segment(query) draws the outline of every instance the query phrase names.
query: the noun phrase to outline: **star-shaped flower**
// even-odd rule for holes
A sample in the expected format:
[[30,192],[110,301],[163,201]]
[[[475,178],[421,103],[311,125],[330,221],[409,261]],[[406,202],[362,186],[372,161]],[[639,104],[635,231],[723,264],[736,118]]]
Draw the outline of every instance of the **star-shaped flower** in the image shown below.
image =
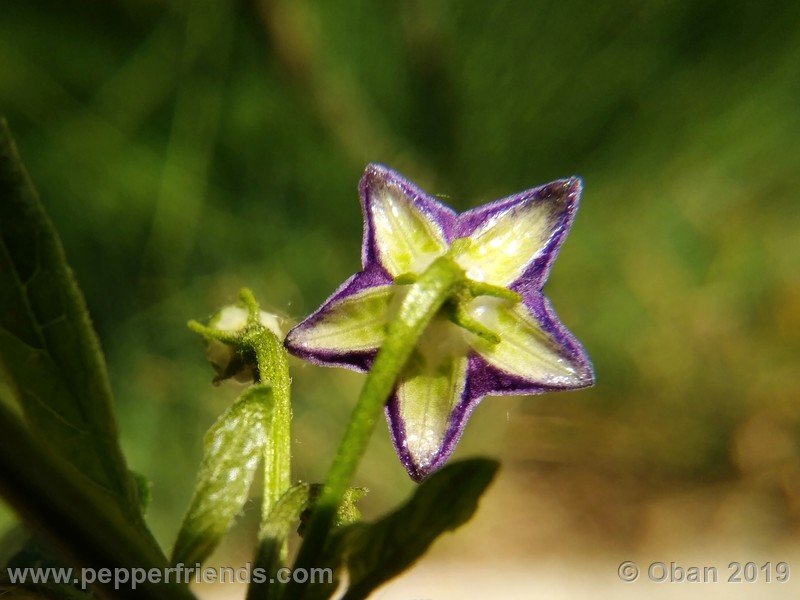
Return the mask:
[[466,287],[447,302],[422,335],[387,404],[386,413],[395,447],[410,476],[418,481],[441,466],[452,453],[470,415],[482,398],[489,395],[531,394],[587,387],[594,382],[593,366],[581,345],[559,320],[542,290],[553,262],[576,214],[582,185],[578,178],[560,180],[457,214],[395,172],[381,165],[368,165],[359,187],[365,224],[362,248],[362,270],[346,281],[318,310],[288,333],[285,344],[291,352],[313,363],[368,371],[384,339],[388,322],[395,316],[411,284],[435,259],[446,254],[466,273]]

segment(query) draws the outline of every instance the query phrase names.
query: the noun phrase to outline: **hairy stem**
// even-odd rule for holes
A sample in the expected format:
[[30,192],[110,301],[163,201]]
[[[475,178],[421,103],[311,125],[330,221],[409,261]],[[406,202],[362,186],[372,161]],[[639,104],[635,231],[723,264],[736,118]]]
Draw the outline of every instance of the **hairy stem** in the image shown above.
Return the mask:
[[[335,518],[336,511],[366,449],[377,420],[419,338],[432,319],[464,278],[464,272],[448,257],[439,257],[414,283],[402,304],[397,318],[389,324],[386,336],[363,387],[358,401],[327,477],[322,493],[310,522],[294,568],[310,568],[318,565]],[[304,587],[290,582],[284,597],[292,599],[302,598]]]
[[[271,386],[274,401],[264,454],[264,487],[261,510],[261,521],[255,566],[263,568],[270,578],[286,561],[287,550],[285,537],[276,540],[269,525],[272,511],[278,501],[291,486],[291,413],[290,380],[287,355],[281,340],[266,327],[261,326],[251,330],[247,340],[255,352],[260,381]],[[249,586],[247,600],[261,600],[277,597],[279,587],[278,583],[257,585],[253,583]],[[249,290],[242,290],[240,297],[247,307],[252,322],[258,319],[259,308]]]

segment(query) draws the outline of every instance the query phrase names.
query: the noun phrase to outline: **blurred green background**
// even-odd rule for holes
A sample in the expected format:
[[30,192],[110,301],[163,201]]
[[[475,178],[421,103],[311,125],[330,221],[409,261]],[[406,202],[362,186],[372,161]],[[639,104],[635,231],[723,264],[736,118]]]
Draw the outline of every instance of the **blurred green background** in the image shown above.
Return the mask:
[[[800,212],[800,5],[795,1],[533,2],[221,1],[1,1],[0,6],[0,105],[67,250],[107,353],[126,453],[133,467],[153,479],[154,498],[149,517],[159,538],[169,546],[189,498],[204,431],[239,391],[233,386],[213,387],[200,342],[184,326],[188,318],[205,318],[247,284],[267,307],[298,321],[358,267],[361,225],[356,186],[366,162],[383,161],[461,210],[560,177],[579,174],[585,181],[584,202],[546,290],[564,321],[585,344],[597,367],[598,384],[592,390],[527,398],[487,399],[475,414],[457,453],[501,456],[505,468],[469,531],[444,543],[438,559],[480,557],[495,549],[523,560],[555,551],[601,553],[669,544],[741,542],[746,548],[792,544],[800,530]],[[321,480],[364,376],[293,363],[296,477]],[[377,516],[412,489],[381,428],[358,478],[372,490],[365,513]],[[220,554],[245,559],[254,507]]]

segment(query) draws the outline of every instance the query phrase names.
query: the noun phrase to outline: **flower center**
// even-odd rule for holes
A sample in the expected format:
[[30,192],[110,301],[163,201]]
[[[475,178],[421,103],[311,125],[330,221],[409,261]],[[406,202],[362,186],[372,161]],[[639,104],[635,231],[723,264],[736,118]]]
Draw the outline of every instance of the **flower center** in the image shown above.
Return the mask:
[[[486,323],[493,323],[492,319],[486,319],[488,312],[495,311],[499,303],[516,304],[522,300],[520,294],[511,289],[471,278],[468,272],[452,295],[443,305],[440,315],[452,323],[492,344],[500,343],[500,336]],[[417,281],[418,277],[416,273],[405,273],[396,277],[394,281],[396,289],[389,314],[396,312],[405,296],[409,285]],[[455,238],[445,254],[446,258],[454,259],[468,250],[472,242],[469,238]]]

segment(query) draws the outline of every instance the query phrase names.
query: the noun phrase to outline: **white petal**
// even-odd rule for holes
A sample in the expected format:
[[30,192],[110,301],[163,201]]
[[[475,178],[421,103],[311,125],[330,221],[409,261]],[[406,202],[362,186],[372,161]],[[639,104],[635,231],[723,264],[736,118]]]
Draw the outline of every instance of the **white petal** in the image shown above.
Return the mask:
[[426,269],[434,259],[445,252],[447,245],[442,231],[399,189],[388,184],[373,188],[369,205],[380,262],[393,277],[408,273],[420,273]]
[[468,333],[470,343],[490,364],[507,373],[533,383],[566,387],[579,385],[586,375],[570,358],[568,351],[553,340],[529,314],[525,306],[521,302],[511,307],[506,301],[493,298],[481,297],[472,301],[468,308],[471,315],[500,336],[501,341],[494,345]]
[[387,285],[369,288],[345,298],[329,307],[322,315],[320,319],[294,329],[290,335],[290,343],[310,351],[323,351],[327,350],[339,352],[354,351],[367,351],[379,347],[384,338],[394,286]]
[[[220,310],[209,322],[209,326],[215,329],[226,331],[236,331],[242,328],[247,324],[248,312],[246,308],[238,305],[228,305]],[[259,314],[259,322],[279,337],[284,336],[281,332],[281,325],[278,315],[261,310]]]
[[[451,414],[462,398],[466,381],[468,362],[462,335],[451,326],[448,334],[444,335],[444,328],[438,329],[434,326],[433,330],[426,333],[422,346],[410,359],[397,390],[398,413],[405,432],[405,446],[417,468],[425,469],[432,462],[442,448],[444,438],[451,421]],[[454,345],[448,343],[440,344],[443,338],[452,338]]]
[[531,200],[511,207],[495,216],[470,235],[471,245],[455,258],[471,279],[506,287],[521,276],[526,268],[542,251],[557,227],[559,216],[563,214],[563,204],[551,201]]

